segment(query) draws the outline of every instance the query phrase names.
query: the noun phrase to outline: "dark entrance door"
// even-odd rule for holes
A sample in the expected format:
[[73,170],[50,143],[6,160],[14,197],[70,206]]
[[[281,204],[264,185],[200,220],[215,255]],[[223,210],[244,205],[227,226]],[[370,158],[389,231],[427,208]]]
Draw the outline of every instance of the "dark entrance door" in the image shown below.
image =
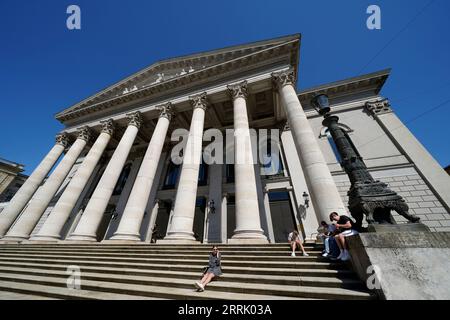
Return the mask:
[[276,243],[280,243],[287,242],[287,239],[290,232],[297,229],[294,214],[288,192],[282,191],[275,192],[269,192],[269,199],[271,214],[274,236]]
[[196,201],[196,206],[195,210],[194,223],[193,229],[194,235],[197,241],[203,242],[204,234],[205,215],[206,203],[206,198],[202,197],[198,197]]
[[158,210],[156,219],[155,224],[153,228],[152,239],[156,240],[161,239],[163,239],[166,235],[169,220],[171,207],[172,207],[172,202],[170,201],[161,201]]

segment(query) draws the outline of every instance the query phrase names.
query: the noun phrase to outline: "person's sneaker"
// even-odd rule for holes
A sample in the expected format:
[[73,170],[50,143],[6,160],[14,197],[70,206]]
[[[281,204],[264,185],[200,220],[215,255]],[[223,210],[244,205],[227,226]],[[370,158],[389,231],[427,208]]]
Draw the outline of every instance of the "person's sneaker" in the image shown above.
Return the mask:
[[200,291],[204,291],[204,288],[202,284],[198,282],[195,282],[195,287]]
[[291,255],[293,257],[297,256],[296,255],[295,252],[292,252]]
[[326,252],[322,254],[322,257],[328,257],[329,253]]
[[337,258],[337,260],[340,260],[342,257],[344,253],[344,251],[341,251]]
[[346,261],[350,260],[350,256],[348,252],[349,251],[344,251],[344,253],[342,257],[341,256],[341,261]]
[[305,252],[303,252],[303,256],[309,256],[309,254]]

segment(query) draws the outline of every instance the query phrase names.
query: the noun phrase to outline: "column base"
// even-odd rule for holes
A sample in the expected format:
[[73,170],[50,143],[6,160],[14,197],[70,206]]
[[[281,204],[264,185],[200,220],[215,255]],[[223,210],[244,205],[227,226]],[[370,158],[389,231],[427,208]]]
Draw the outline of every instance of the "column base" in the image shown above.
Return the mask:
[[235,231],[234,234],[231,239],[228,239],[227,243],[232,244],[268,244],[269,242],[266,236],[264,235],[262,229],[261,231],[257,230],[258,231],[252,230],[238,230],[240,231]]
[[172,231],[164,239],[158,240],[157,239],[156,243],[161,244],[200,244],[201,242],[197,240],[196,239],[193,232]]
[[111,238],[107,240],[103,240],[102,242],[109,241],[113,242],[116,241],[129,241],[140,242],[142,241],[140,235],[141,234],[135,234],[119,233],[115,233]]
[[257,238],[253,239],[249,239],[241,238],[243,239],[237,238],[232,238],[227,240],[227,244],[269,244],[269,241],[266,239],[259,239]]
[[27,235],[17,235],[11,234],[13,235],[7,235],[0,239],[3,242],[21,242],[29,239],[29,236]]
[[182,239],[161,239],[156,241],[156,244],[201,244],[201,242],[196,240]]
[[4,239],[0,239],[0,244],[18,244],[22,242],[24,240],[16,240]]
[[99,242],[102,244],[139,244],[150,244],[143,241],[139,240],[113,239],[106,239]]
[[32,242],[44,242],[49,243],[53,242],[54,243],[59,241],[62,239],[58,236],[40,235],[36,235],[32,237],[26,242],[34,243]]
[[63,240],[66,242],[76,241],[89,242],[98,242],[96,237],[91,235],[74,234]]

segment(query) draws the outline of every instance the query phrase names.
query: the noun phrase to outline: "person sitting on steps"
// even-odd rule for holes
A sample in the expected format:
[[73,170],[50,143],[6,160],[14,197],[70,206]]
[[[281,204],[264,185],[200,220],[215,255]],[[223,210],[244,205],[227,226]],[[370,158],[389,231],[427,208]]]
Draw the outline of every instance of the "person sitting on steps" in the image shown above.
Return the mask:
[[204,275],[200,282],[195,282],[195,284],[196,288],[200,291],[204,291],[206,285],[210,282],[215,278],[219,277],[222,273],[221,268],[221,256],[219,250],[217,246],[213,246],[212,251],[209,256],[209,261],[207,269],[204,273]]
[[295,230],[288,235],[288,241],[292,249],[292,251],[291,256],[293,257],[297,256],[295,254],[296,246],[298,245],[301,250],[303,254],[303,256],[308,256],[308,255],[305,250],[300,239],[300,237],[297,231]]
[[336,242],[341,252],[337,259],[339,260],[346,261],[350,260],[350,256],[348,252],[348,248],[347,244],[345,240],[346,237],[359,234],[357,233],[359,232],[353,229],[353,222],[348,216],[342,215],[341,216],[335,212],[330,213],[330,220],[335,223],[337,233],[335,236]]

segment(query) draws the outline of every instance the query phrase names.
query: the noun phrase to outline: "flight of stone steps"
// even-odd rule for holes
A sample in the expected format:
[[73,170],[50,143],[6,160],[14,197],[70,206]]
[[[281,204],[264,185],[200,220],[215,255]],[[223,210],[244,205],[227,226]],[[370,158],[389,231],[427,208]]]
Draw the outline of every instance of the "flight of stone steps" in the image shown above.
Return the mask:
[[[197,292],[193,283],[200,278],[202,268],[207,265],[211,245],[110,244],[100,244],[0,244],[0,299],[219,299],[240,300],[297,299],[374,299],[345,262],[332,262],[321,257],[321,247],[309,242],[305,247],[310,256],[305,258],[299,253],[292,258],[287,244],[253,245],[221,245],[223,277],[209,284],[204,292]],[[67,288],[68,266],[78,266],[81,272],[81,289]]]

